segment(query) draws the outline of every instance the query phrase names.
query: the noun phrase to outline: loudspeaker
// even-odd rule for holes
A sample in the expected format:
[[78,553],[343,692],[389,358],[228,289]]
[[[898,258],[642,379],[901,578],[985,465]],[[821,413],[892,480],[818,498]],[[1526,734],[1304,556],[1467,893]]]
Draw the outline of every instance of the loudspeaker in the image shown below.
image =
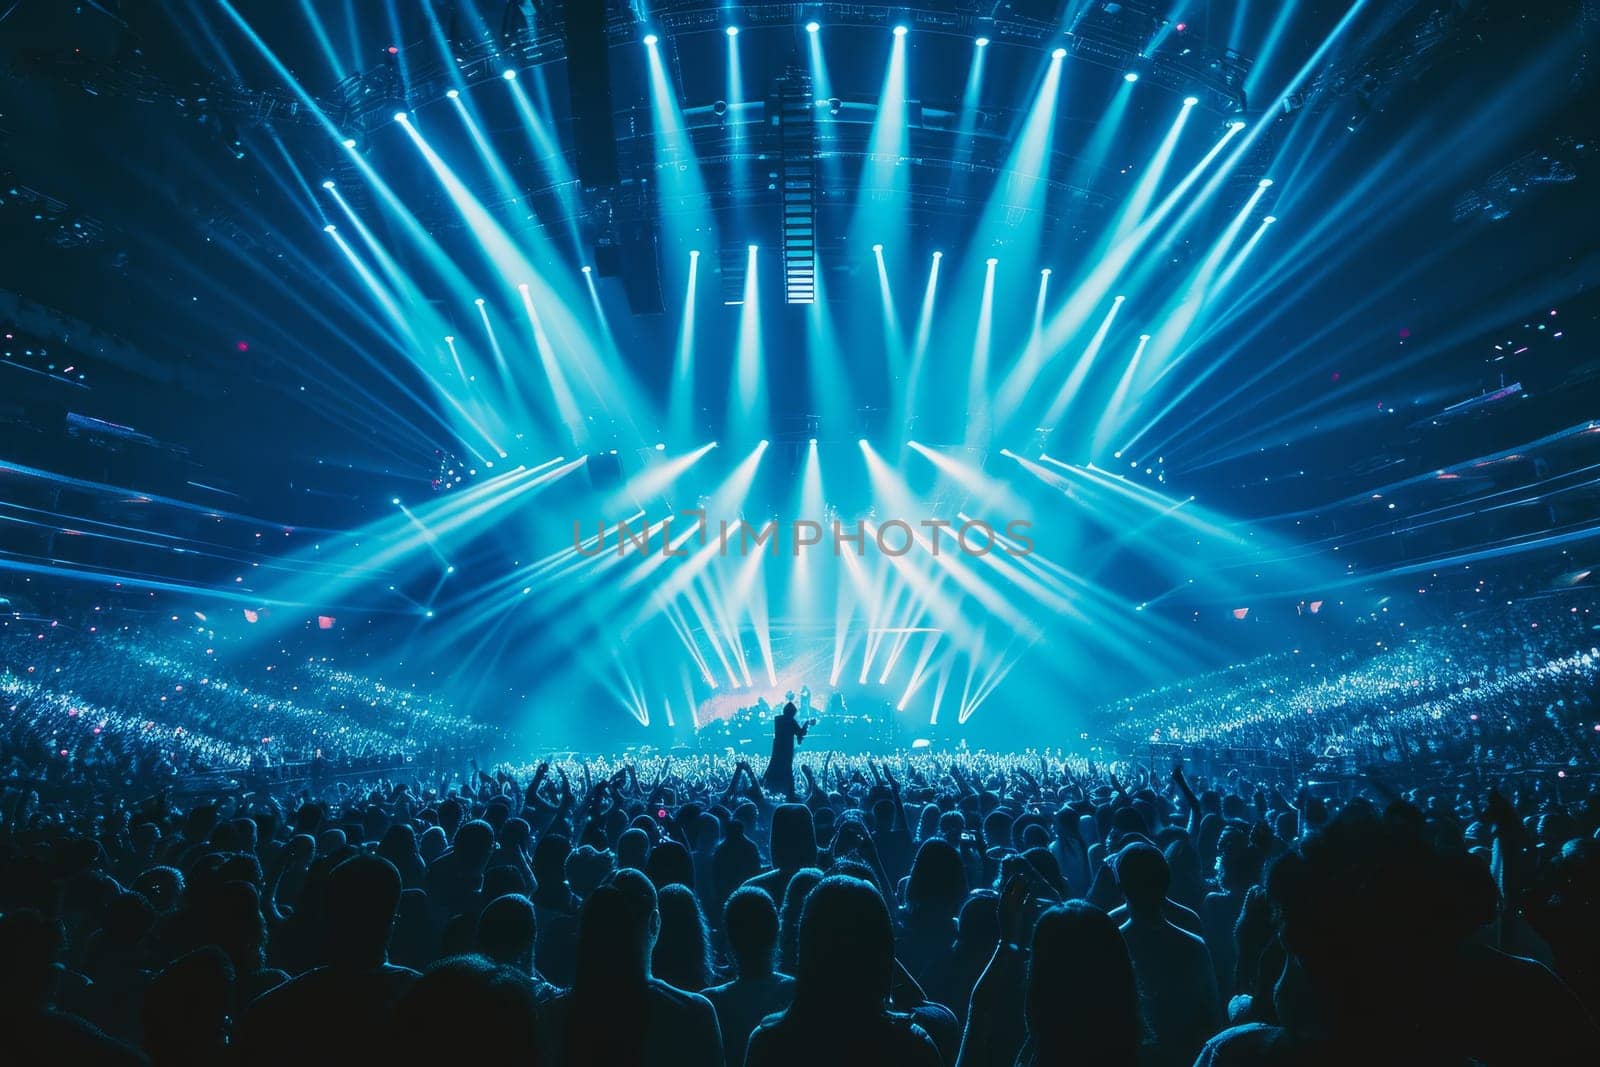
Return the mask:
[[592,486],[596,489],[611,489],[620,486],[623,480],[620,458],[615,452],[601,452],[589,455],[585,465]]
[[622,280],[630,311],[635,315],[661,314],[664,310],[660,271],[656,227],[648,222],[640,221],[624,225],[621,232],[622,264]]
[[615,186],[620,181],[613,113],[607,32],[607,0],[567,0],[565,7],[564,37],[566,46],[569,95],[574,122],[577,174],[581,184],[588,188]]

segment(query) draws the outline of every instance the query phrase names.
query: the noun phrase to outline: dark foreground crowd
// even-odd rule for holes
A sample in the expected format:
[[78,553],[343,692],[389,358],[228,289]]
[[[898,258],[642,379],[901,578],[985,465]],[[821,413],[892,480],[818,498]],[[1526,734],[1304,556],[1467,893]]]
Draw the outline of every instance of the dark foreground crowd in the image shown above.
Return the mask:
[[970,757],[954,762],[926,752],[807,768],[788,799],[767,794],[749,764],[541,765],[524,779],[478,770],[431,785],[380,780],[276,796],[236,790],[200,797],[53,799],[15,778],[0,785],[0,1064],[334,1064],[744,1065],[1203,1065],[1319,1063],[1600,1064],[1600,800],[1576,781],[1536,780],[1500,792],[1475,782],[1349,784],[1333,796],[1283,783],[1085,769],[1034,757]]

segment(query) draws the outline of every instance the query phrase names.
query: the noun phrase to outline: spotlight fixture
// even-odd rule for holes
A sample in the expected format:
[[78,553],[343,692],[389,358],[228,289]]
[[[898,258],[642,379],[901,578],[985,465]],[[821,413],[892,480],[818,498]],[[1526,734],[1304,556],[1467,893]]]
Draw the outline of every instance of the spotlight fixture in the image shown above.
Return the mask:
[[[1139,334],[1139,340],[1148,342],[1151,338],[1151,335],[1147,334]],[[1121,454],[1120,452],[1116,452],[1116,458],[1120,458]]]
[[1123,75],[1123,80],[1128,83],[1133,83],[1138,81],[1140,76],[1138,72],[1134,71],[1128,71]]
[[592,267],[586,264],[581,267],[581,272],[585,275],[590,275],[592,272]]
[[331,190],[335,187],[335,183],[330,179],[322,181],[321,187],[327,190]]
[[1271,224],[1277,222],[1277,217],[1273,215],[1266,215],[1262,220],[1264,224]]
[[817,438],[811,437],[808,442],[810,446],[816,446],[818,442]]
[[753,243],[748,245],[748,252],[755,253],[758,249],[758,245]]
[[453,100],[458,98],[460,94],[458,89],[452,88],[446,91],[446,97]]
[[347,149],[354,149],[358,142],[353,138],[346,138],[340,143]]
[[1183,102],[1185,106],[1189,106],[1191,107],[1197,105],[1199,101],[1198,97],[1190,95],[1184,98]]
[[691,259],[698,259],[700,255],[700,251],[697,249],[690,251]]
[[907,33],[909,28],[902,24],[900,25],[896,25],[893,29],[893,35],[897,37],[904,37]]
[[396,111],[393,116],[394,121],[403,123],[407,121],[407,114],[403,111]]
[[1041,269],[1041,275],[1047,277],[1052,274],[1052,268],[1046,267]]
[[998,261],[997,257],[991,257],[985,260],[988,267],[993,267],[997,265]]
[[817,21],[813,21],[806,22],[805,29],[808,33],[814,34],[820,32],[820,25]]
[[514,69],[509,69],[504,72],[502,76],[505,80],[510,81],[515,80],[517,73]]
[[731,38],[737,36],[740,32],[738,26],[728,26],[725,31],[726,35]]
[[453,335],[445,335],[444,339],[445,343],[449,344],[454,342],[455,338]]
[[883,246],[880,242],[871,246],[872,251],[877,254],[881,254],[883,250]]
[[643,43],[647,46],[653,47],[657,44],[659,39],[657,35],[653,33],[648,33],[643,38]]
[[479,297],[474,300],[474,304],[480,307],[484,306],[486,302],[485,298]]
[[864,437],[858,440],[859,447],[865,448],[869,447],[869,441]]
[[1228,128],[1234,130],[1239,130],[1244,128],[1246,124],[1243,120],[1235,119],[1228,124]]
[[759,448],[764,448],[768,447],[769,443],[767,439],[761,439],[758,443]]
[[1261,178],[1258,183],[1258,187],[1263,189],[1271,187],[1273,184],[1273,180],[1269,178]]
[[660,452],[665,451],[666,447],[664,443],[659,442],[654,446],[654,450]]
[[990,38],[986,36],[978,36],[975,41],[975,46],[979,48],[985,48],[991,43]]
[[937,260],[942,259],[943,253],[937,250],[932,253],[932,259]]
[[323,228],[324,232],[331,233],[336,232],[336,227],[334,223],[328,223]]
[[1056,47],[1051,54],[1052,58],[1058,60],[1065,58],[1067,52],[1064,47]]
[[401,502],[399,497],[393,497],[391,501],[392,505],[398,506]]

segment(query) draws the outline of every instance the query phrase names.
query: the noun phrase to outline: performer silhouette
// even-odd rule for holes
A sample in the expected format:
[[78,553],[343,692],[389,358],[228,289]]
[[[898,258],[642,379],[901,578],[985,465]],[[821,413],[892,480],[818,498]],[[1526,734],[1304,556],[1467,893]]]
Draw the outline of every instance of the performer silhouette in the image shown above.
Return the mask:
[[802,723],[797,720],[798,709],[792,700],[786,703],[781,714],[774,719],[774,736],[771,756],[763,778],[763,785],[768,791],[781,793],[792,798],[794,794],[794,753],[796,745],[802,741],[813,720]]

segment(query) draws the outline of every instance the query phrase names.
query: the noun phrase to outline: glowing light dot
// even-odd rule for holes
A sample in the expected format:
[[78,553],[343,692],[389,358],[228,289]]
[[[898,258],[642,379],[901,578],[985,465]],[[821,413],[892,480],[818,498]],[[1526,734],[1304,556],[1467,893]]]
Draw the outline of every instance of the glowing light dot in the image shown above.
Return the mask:
[[484,298],[480,297],[474,300],[475,305],[480,307],[484,306],[486,302]]
[[357,143],[354,138],[345,138],[342,142],[343,146],[348,149],[352,149],[356,147]]
[[1137,82],[1140,76],[1137,71],[1129,71],[1124,74],[1123,79],[1125,82],[1132,83]]
[[583,265],[581,268],[581,272],[586,275],[592,274],[592,267],[589,265]]
[[509,69],[504,72],[502,76],[505,80],[510,81],[515,80],[517,73],[514,69]]
[[725,31],[726,35],[731,38],[736,37],[739,33],[739,28],[736,26],[728,26]]
[[1058,60],[1065,58],[1067,53],[1065,47],[1058,47],[1051,52],[1052,58]]
[[894,36],[899,37],[903,37],[908,33],[908,28],[904,25],[896,25],[893,29]]
[[806,31],[813,34],[818,33],[820,29],[820,24],[815,21],[811,21],[805,24]]
[[407,122],[407,114],[403,111],[398,111],[394,113],[393,117],[396,122]]
[[322,181],[321,186],[325,189],[330,190],[335,187],[335,183],[331,179]]
[[443,340],[448,344],[453,343],[456,338],[452,335],[446,335]]
[[1048,267],[1042,268],[1041,273],[1042,276],[1047,277],[1052,274],[1052,269]]
[[992,268],[997,265],[998,261],[997,257],[991,257],[985,260],[987,266]]
[[1277,217],[1273,215],[1267,215],[1262,220],[1264,224],[1271,224],[1277,222]]
[[1243,120],[1235,119],[1228,124],[1228,128],[1231,130],[1240,130],[1244,128],[1246,124]]
[[1258,187],[1264,189],[1273,186],[1273,180],[1269,178],[1262,178],[1258,183]]
[[664,443],[658,442],[654,447],[655,450],[659,452],[664,451],[666,447]]
[[975,46],[979,48],[985,48],[991,43],[989,38],[985,36],[978,36],[975,41]]
[[1199,102],[1198,97],[1192,96],[1185,97],[1183,102],[1185,106],[1196,106]]
[[399,505],[401,502],[399,497],[395,497],[390,501],[394,505]]
[[876,253],[881,254],[883,250],[883,246],[880,242],[871,246],[873,252]]
[[658,42],[658,36],[653,33],[644,35],[643,42],[646,46],[655,46]]
[[336,232],[336,225],[331,223],[330,223],[323,226],[324,232],[331,233]]
[[458,89],[452,88],[446,91],[446,97],[453,100],[458,98],[460,94]]

